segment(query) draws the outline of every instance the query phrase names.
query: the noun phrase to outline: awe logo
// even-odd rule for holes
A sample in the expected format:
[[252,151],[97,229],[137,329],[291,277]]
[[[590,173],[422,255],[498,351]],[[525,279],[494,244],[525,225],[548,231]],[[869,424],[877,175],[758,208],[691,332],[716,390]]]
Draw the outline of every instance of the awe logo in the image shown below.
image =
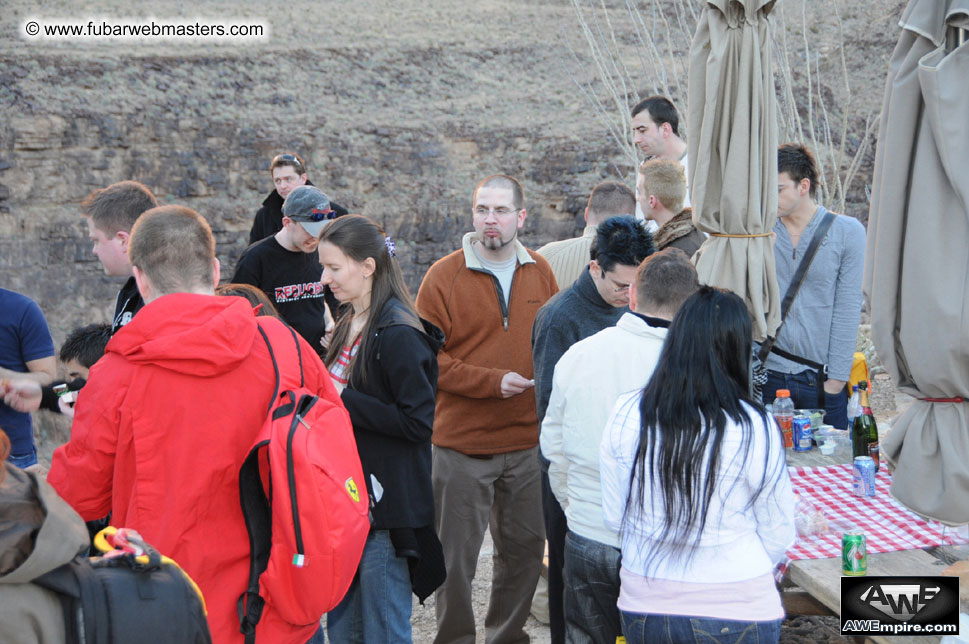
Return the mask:
[[903,622],[909,621],[934,598],[938,595],[941,589],[937,586],[931,587],[920,584],[871,584],[860,596],[861,601],[887,615]]
[[959,616],[959,578],[938,576],[843,576],[841,580],[841,633],[856,636],[917,635],[931,633],[936,634],[958,634]]

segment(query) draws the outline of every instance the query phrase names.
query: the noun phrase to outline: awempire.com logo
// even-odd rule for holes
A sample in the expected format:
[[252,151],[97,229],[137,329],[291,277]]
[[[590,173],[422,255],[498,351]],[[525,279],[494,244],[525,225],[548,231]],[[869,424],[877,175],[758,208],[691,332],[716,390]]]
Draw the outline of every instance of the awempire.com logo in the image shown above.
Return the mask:
[[959,577],[870,577],[841,577],[841,631],[843,635],[863,636],[886,635],[928,635],[959,634]]

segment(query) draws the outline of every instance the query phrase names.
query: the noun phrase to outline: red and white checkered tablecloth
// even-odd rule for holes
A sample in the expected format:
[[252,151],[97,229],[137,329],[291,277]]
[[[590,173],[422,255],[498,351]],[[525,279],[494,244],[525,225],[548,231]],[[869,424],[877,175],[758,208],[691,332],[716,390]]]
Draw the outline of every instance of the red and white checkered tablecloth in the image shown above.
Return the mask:
[[969,539],[960,536],[955,528],[920,518],[889,495],[891,477],[883,466],[876,475],[876,495],[872,497],[856,497],[852,491],[852,466],[848,464],[821,467],[791,467],[789,470],[794,490],[801,500],[808,501],[821,510],[828,524],[829,532],[816,536],[805,537],[799,536],[794,546],[787,551],[788,561],[802,559],[840,557],[842,532],[852,529],[862,530],[866,536],[868,554],[969,543]]

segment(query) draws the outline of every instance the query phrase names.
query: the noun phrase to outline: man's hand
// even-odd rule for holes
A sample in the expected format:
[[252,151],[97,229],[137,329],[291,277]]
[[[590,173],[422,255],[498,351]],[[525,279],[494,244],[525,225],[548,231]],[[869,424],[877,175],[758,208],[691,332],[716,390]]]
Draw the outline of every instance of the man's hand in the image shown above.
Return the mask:
[[836,380],[832,379],[828,379],[823,383],[823,388],[826,394],[836,395],[837,394],[846,387],[846,381]]
[[515,372],[508,372],[503,377],[501,381],[501,392],[503,398],[508,398],[522,393],[534,387],[534,380],[527,379]]
[[26,413],[37,411],[40,407],[42,396],[40,383],[24,377],[16,380],[4,380],[2,384],[2,394],[4,403],[16,411]]
[[58,407],[62,414],[68,417],[73,419],[74,415],[75,415],[74,404],[66,402],[65,397],[61,396],[62,397],[58,397]]

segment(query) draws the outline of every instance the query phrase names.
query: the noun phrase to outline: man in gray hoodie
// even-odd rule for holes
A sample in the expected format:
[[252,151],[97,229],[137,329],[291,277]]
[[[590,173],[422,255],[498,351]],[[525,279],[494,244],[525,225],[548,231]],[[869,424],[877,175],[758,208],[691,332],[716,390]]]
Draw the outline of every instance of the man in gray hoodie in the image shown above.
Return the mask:
[[32,642],[62,642],[66,640],[65,626],[60,599],[57,594],[31,583],[33,579],[56,568],[88,550],[89,544],[88,532],[82,519],[53,490],[41,477],[4,462],[9,449],[9,443],[5,434],[0,430],[0,621],[5,635],[3,641]]

